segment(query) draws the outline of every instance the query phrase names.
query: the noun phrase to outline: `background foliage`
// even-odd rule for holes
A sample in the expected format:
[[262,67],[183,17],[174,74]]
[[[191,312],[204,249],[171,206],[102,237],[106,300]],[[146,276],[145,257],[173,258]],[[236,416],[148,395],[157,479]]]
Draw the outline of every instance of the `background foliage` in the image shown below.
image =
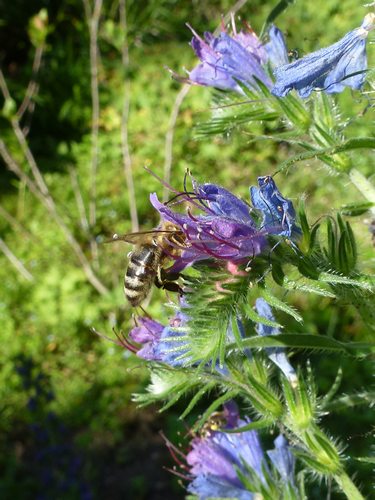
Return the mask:
[[[183,67],[192,68],[195,60],[188,45],[191,35],[184,22],[188,21],[199,32],[216,29],[221,17],[232,5],[231,1],[157,0],[127,2],[129,62],[123,65],[123,35],[116,1],[104,1],[98,36],[100,54],[98,69],[100,104],[96,220],[88,230],[80,209],[80,196],[85,207],[89,206],[93,114],[90,89],[89,34],[83,3],[78,0],[13,1],[1,10],[0,61],[12,100],[1,103],[0,136],[27,173],[31,174],[9,122],[21,104],[33,73],[32,64],[42,27],[34,28],[30,20],[43,8],[48,12],[48,29],[40,68],[35,78],[39,89],[21,121],[30,147],[61,217],[107,291],[100,293],[91,285],[71,246],[47,209],[36,199],[24,183],[1,164],[0,241],[6,245],[0,255],[0,307],[2,354],[0,365],[0,395],[1,407],[0,436],[1,498],[36,498],[102,498],[122,498],[126,492],[138,498],[160,498],[167,491],[182,499],[184,492],[161,467],[169,461],[157,432],[161,427],[169,437],[185,427],[176,421],[173,414],[159,416],[157,408],[138,411],[130,400],[132,392],[140,392],[146,377],[139,359],[90,333],[92,326],[111,335],[111,327],[127,330],[132,323],[132,312],[123,299],[122,282],[128,247],[102,244],[109,235],[132,230],[121,146],[121,131],[125,81],[129,83],[130,112],[127,127],[140,227],[153,228],[158,222],[148,198],[151,191],[162,193],[162,186],[142,168],[146,165],[163,177],[166,137],[180,84],[172,81],[165,65],[183,74]],[[184,99],[174,129],[172,183],[179,188],[187,166],[200,181],[213,181],[247,198],[249,185],[254,184],[258,175],[272,174],[278,164],[295,153],[289,144],[253,140],[255,135],[267,134],[271,125],[250,123],[245,134],[198,138],[193,126],[208,120],[211,112],[211,91],[193,87]],[[288,46],[301,55],[335,40],[360,23],[364,13],[356,1],[318,0],[314,2],[296,2],[277,23],[287,34]],[[310,159],[277,180],[283,194],[297,202],[296,196],[304,192],[310,222],[347,203],[361,201],[359,192],[329,174],[318,160]],[[354,310],[326,299],[293,294],[292,301],[304,317],[304,328],[311,333],[323,332],[339,340],[369,340],[371,333]],[[372,414],[347,407],[338,419],[327,417],[325,427],[336,435],[347,436],[354,455],[368,454],[368,433]],[[343,392],[350,393],[364,389],[370,384],[370,365],[342,358]],[[365,113],[366,97],[353,99],[348,91],[340,96],[343,118],[362,115],[354,129],[355,135],[365,135],[372,125],[371,109]],[[336,377],[337,361],[326,355],[307,355],[297,360],[319,366],[317,386],[323,395]],[[259,32],[274,2],[248,1],[239,13]],[[370,235],[362,217],[350,219],[359,240],[359,253],[365,271],[371,263]],[[169,312],[162,305],[166,297],[155,291],[147,311],[160,320]],[[359,169],[366,175],[372,174],[370,155],[357,155]],[[368,468],[360,464],[359,479],[369,488]],[[98,259],[93,259],[92,247],[97,243]],[[7,248],[16,260],[10,260]],[[317,489],[316,499],[323,493]]]

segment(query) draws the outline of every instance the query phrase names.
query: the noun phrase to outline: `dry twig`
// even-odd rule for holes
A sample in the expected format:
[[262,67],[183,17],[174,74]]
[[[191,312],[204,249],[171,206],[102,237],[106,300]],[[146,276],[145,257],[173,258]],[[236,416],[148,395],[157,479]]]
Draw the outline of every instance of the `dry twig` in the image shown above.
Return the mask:
[[[90,265],[80,246],[58,212],[54,201],[47,190],[46,195],[40,188],[37,182],[34,182],[22,169],[10,154],[4,142],[0,138],[0,153],[8,169],[14,173],[42,203],[46,208],[48,212],[62,231],[67,241],[70,245],[75,253],[88,280],[97,291],[101,294],[105,294],[108,290],[95,274]],[[43,181],[44,186],[47,188],[46,186]]]
[[[129,205],[132,227],[132,231],[135,232],[139,230],[139,226],[133,177],[132,172],[132,162],[130,153],[128,133],[128,127],[130,103],[130,83],[128,78],[125,78],[124,87],[124,95],[122,115],[121,126],[121,137],[123,164],[124,172],[128,193]],[[125,69],[129,67],[130,62],[129,57],[127,30],[126,3],[126,0],[120,0],[119,6],[120,16],[120,25],[123,33],[122,56],[122,63]]]
[[0,238],[0,249],[3,253],[5,256],[15,268],[23,277],[24,278],[29,281],[34,281],[34,278],[32,274],[26,269],[22,263],[14,254],[9,248],[4,241]]
[[[166,135],[165,144],[165,153],[164,172],[163,179],[166,184],[170,184],[171,176],[171,172],[173,160],[173,145],[174,135],[178,114],[183,101],[191,88],[189,84],[184,84],[181,89],[178,93],[175,100],[170,117],[168,128]],[[163,191],[163,201],[167,201],[169,192],[166,186],[164,186]]]
[[[99,163],[99,123],[100,113],[99,90],[98,68],[99,58],[98,35],[99,22],[102,8],[102,0],[95,0],[92,9],[89,0],[83,0],[87,24],[89,29],[90,47],[90,63],[91,85],[92,111],[91,144],[92,144],[91,155],[90,191],[89,212],[89,223],[91,228],[95,228],[96,220],[97,176],[97,172]],[[91,237],[90,241],[91,253],[96,267],[98,264],[98,248],[95,238]]]

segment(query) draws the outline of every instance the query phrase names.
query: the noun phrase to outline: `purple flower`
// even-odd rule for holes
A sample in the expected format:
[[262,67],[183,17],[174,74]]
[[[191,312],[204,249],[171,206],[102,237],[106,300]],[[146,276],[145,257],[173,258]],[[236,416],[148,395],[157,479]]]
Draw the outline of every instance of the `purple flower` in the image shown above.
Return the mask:
[[182,312],[178,312],[174,318],[170,322],[169,326],[164,326],[158,322],[146,317],[141,317],[137,319],[139,325],[130,330],[129,337],[135,342],[144,346],[138,350],[134,349],[139,357],[148,360],[162,362],[174,367],[181,366],[185,363],[179,357],[185,352],[180,348],[184,345],[183,341],[168,341],[172,337],[184,337],[185,334],[175,329],[185,325],[188,318]]
[[234,21],[232,21],[233,32],[231,36],[224,30],[217,36],[205,31],[203,39],[191,28],[194,35],[191,44],[201,63],[190,72],[188,78],[181,78],[177,76],[177,79],[188,83],[213,87],[224,90],[231,90],[243,94],[239,81],[252,90],[257,88],[257,80],[263,82],[268,88],[272,88],[272,82],[266,71],[268,62],[274,67],[287,63],[288,59],[286,47],[282,34],[275,26],[271,26],[269,33],[269,42],[263,45],[253,30],[248,25],[248,30],[237,32]]
[[[296,372],[289,362],[283,348],[279,347],[277,348],[267,348],[266,351],[269,358],[283,373],[293,387],[296,387],[298,383]],[[263,298],[257,298],[255,305],[255,309],[259,316],[271,321],[275,321],[275,319],[270,306]],[[258,323],[256,329],[259,335],[263,336],[276,335],[280,334],[280,330],[278,327],[270,326],[260,323]]]
[[269,42],[264,45],[265,50],[266,50],[269,62],[272,68],[276,68],[282,65],[288,64],[289,62],[288,52],[283,33],[276,26],[272,24],[269,30]]
[[301,229],[295,224],[296,214],[292,202],[282,196],[271,176],[266,176],[262,177],[258,177],[258,182],[259,188],[253,186],[249,189],[253,206],[262,212],[263,217],[262,226],[268,233],[295,239],[301,235]]
[[294,62],[278,67],[274,71],[276,82],[271,92],[276,96],[283,97],[291,90],[295,89],[301,97],[305,98],[309,96],[314,89],[319,89],[329,93],[337,93],[343,91],[346,86],[356,89],[360,89],[364,82],[367,68],[366,45],[366,39],[369,33],[375,26],[375,14],[371,13],[366,15],[361,26],[351,31],[335,44],[312,53]]
[[187,214],[172,211],[171,205],[160,203],[155,193],[150,196],[151,203],[158,211],[162,219],[173,223],[183,231],[186,237],[186,242],[181,255],[170,270],[179,271],[188,265],[200,260],[212,258],[238,263],[246,260],[260,253],[267,244],[265,233],[258,230],[250,214],[250,210],[248,205],[228,191],[214,184],[205,184],[201,185],[193,181],[194,194],[183,193],[182,201],[187,201],[199,209],[204,214],[192,215],[189,209]]
[[274,441],[275,449],[267,451],[267,454],[271,460],[272,463],[276,469],[279,473],[283,481],[289,481],[293,486],[294,482],[295,458],[290,449],[288,443],[286,439],[283,435],[279,435]]
[[201,85],[211,86],[225,90],[233,90],[243,94],[243,91],[236,81],[239,81],[253,89],[257,87],[255,78],[261,81],[270,88],[272,84],[270,79],[264,71],[263,66],[267,59],[267,54],[263,46],[255,33],[251,29],[247,32],[234,32],[233,36],[230,36],[224,31],[217,37],[208,32],[204,33],[204,40],[192,30],[194,35],[191,44],[197,56],[202,62],[189,73],[189,82]]
[[[257,432],[251,430],[235,433],[230,433],[223,432],[215,426],[215,428],[192,440],[191,450],[185,458],[190,468],[190,473],[192,480],[188,487],[188,491],[202,499],[215,497],[224,498],[237,498],[247,500],[255,498],[255,492],[248,491],[239,476],[239,472],[248,477],[250,469],[252,472],[251,483],[267,488],[268,481],[278,481],[278,478],[272,477],[265,458]],[[286,441],[283,437],[281,444],[280,437],[275,440],[276,449],[269,452],[271,460],[283,481],[290,481],[293,485],[294,463],[287,445]],[[250,419],[244,420],[240,419],[237,406],[233,401],[225,405],[222,414],[223,430],[235,429],[248,424]]]

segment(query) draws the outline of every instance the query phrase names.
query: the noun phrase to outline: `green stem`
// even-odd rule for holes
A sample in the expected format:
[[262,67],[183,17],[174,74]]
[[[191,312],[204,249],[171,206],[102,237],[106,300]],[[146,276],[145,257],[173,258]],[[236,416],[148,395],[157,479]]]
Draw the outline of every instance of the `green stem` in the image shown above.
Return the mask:
[[[351,181],[366,199],[371,202],[375,204],[375,186],[360,172],[356,168],[352,168],[349,173],[349,177]],[[375,217],[375,207],[372,207],[370,210]]]
[[350,478],[345,472],[341,472],[339,475],[335,475],[334,477],[339,486],[349,500],[364,500],[364,498],[360,492],[354,484]]

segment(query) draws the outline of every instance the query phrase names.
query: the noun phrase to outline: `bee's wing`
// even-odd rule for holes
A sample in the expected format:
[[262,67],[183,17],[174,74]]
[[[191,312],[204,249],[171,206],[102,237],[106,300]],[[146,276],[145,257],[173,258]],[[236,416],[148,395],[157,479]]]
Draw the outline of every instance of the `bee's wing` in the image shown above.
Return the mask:
[[129,233],[122,235],[114,234],[112,239],[106,241],[106,243],[110,243],[118,241],[123,241],[132,244],[137,244],[137,245],[151,242],[154,235],[156,236],[162,234],[170,234],[176,232],[171,230],[162,230],[154,229],[154,230]]

